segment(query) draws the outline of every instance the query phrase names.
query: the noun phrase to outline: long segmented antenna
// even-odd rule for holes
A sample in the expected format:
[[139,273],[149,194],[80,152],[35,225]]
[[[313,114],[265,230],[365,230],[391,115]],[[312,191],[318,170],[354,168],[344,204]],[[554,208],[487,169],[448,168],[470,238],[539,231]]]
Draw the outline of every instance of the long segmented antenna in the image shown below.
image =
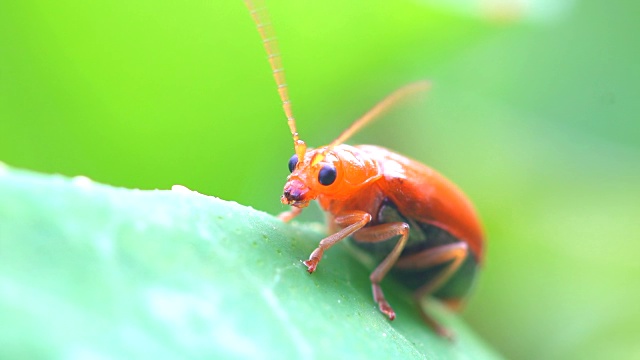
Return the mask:
[[428,90],[432,85],[429,81],[423,80],[403,86],[392,93],[382,100],[345,130],[321,152],[316,154],[312,160],[312,166],[323,160],[327,153],[337,146],[343,143],[366,125],[370,123],[403,99],[415,93]]
[[277,39],[270,21],[269,15],[263,0],[245,0],[245,3],[256,26],[264,45],[281,100],[284,112],[287,118],[287,122],[293,138],[295,151],[299,159],[303,159],[306,149],[305,143],[299,139],[299,135],[296,129],[295,119],[292,112],[284,70],[279,50]]

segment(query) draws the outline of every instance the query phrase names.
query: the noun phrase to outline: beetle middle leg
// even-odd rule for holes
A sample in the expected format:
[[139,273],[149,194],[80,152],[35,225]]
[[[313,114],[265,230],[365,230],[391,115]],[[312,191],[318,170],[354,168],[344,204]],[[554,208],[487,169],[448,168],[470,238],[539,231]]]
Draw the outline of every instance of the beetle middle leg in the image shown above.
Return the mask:
[[362,229],[354,234],[354,241],[371,243],[384,241],[400,234],[400,238],[392,250],[370,275],[374,300],[378,305],[381,312],[387,316],[391,320],[395,320],[395,312],[387,301],[381,288],[380,283],[397,261],[406,244],[409,234],[409,225],[402,222],[392,222],[378,225]]

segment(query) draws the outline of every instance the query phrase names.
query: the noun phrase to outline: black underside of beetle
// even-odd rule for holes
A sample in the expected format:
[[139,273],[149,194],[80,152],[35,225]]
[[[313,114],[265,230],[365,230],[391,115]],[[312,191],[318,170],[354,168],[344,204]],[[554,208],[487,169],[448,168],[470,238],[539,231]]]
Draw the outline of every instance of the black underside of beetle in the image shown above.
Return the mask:
[[[417,253],[440,246],[459,242],[461,241],[442,228],[408,218],[402,215],[395,204],[389,201],[385,201],[369,226],[373,226],[384,223],[397,222],[407,223],[410,227],[410,236],[400,257]],[[444,284],[431,295],[443,299],[460,299],[466,296],[473,287],[478,265],[473,256],[470,252],[458,271]],[[428,268],[402,269],[393,268],[390,273],[396,280],[411,290],[416,290],[428,283],[443,270],[448,263]],[[378,243],[363,243],[352,241],[355,246],[363,250],[372,257],[379,264],[392,250],[400,236]]]

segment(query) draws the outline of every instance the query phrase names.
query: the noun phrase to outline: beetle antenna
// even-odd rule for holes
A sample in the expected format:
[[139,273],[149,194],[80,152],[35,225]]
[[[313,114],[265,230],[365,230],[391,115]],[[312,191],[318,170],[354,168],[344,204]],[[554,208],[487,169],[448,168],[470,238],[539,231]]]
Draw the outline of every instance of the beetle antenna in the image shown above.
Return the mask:
[[299,135],[296,129],[295,119],[292,112],[285,75],[278,44],[270,19],[269,14],[263,0],[245,0],[245,3],[261,37],[272,71],[282,103],[282,106],[293,138],[295,151],[299,159],[303,159],[306,149],[305,143],[299,139]]
[[411,83],[400,88],[395,91],[378,103],[339,135],[336,139],[327,146],[324,151],[317,154],[312,161],[312,164],[316,164],[324,159],[327,153],[337,146],[343,143],[365,126],[377,118],[399,102],[409,96],[422,91],[426,91],[431,87],[431,83],[426,80]]

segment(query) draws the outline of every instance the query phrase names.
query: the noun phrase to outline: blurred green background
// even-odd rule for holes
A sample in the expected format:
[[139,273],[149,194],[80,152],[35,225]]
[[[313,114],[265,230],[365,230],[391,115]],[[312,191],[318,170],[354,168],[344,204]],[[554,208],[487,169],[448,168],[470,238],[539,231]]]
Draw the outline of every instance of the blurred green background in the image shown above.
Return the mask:
[[[413,80],[431,79],[435,85],[427,100],[407,103],[358,135],[353,142],[383,145],[433,166],[459,184],[476,204],[486,226],[489,247],[485,270],[464,316],[490,344],[507,357],[521,359],[640,358],[640,205],[640,75],[639,64],[640,5],[632,1],[398,1],[340,1],[304,2],[272,0],[268,5],[280,42],[301,138],[314,147],[326,143],[390,91]],[[0,160],[10,165],[50,173],[87,176],[97,181],[125,187],[166,189],[175,184],[274,213],[286,210],[278,203],[293,146],[261,43],[242,1],[97,1],[0,1]]]

